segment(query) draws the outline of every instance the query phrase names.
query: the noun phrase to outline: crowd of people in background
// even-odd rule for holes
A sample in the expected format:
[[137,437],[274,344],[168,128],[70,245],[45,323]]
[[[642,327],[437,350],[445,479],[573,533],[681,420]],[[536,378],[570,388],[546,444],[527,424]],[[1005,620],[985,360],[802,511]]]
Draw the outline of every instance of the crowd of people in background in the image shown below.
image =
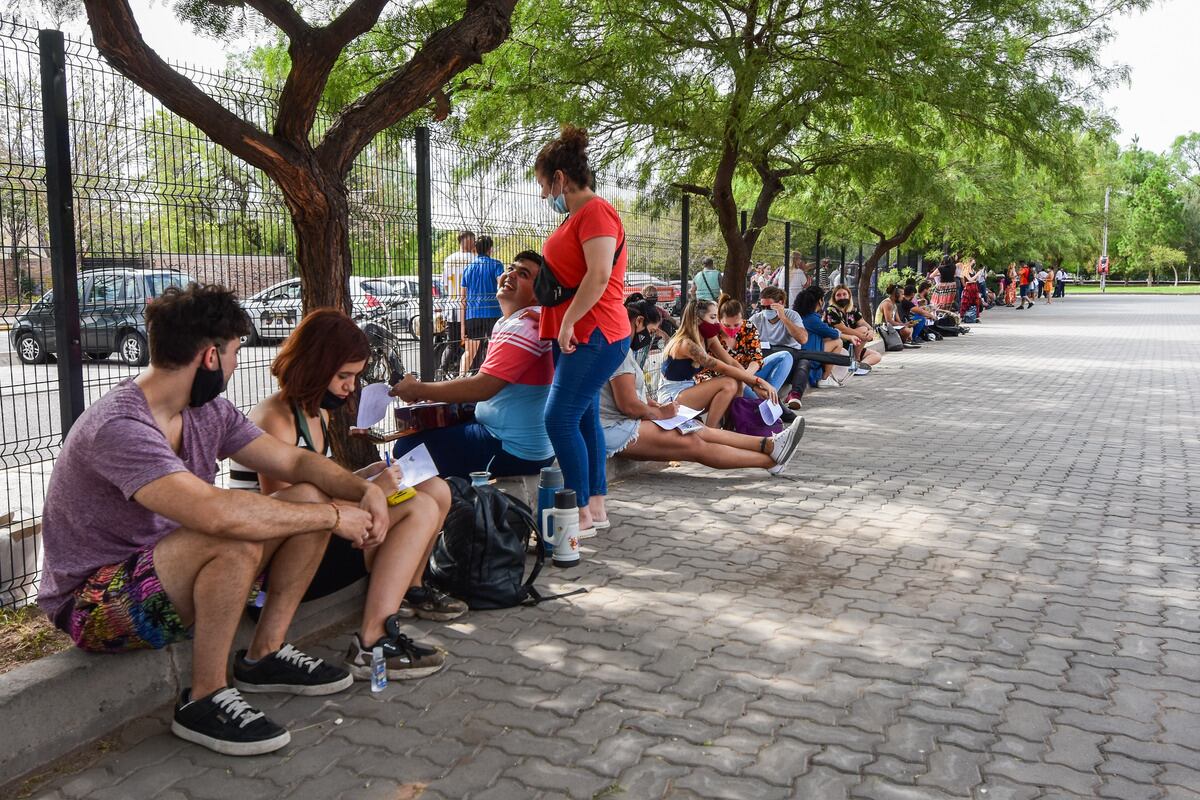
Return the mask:
[[[426,567],[453,500],[453,477],[532,475],[556,461],[576,508],[580,539],[612,526],[606,505],[608,458],[693,461],[717,469],[761,469],[779,476],[800,450],[805,392],[835,390],[867,377],[892,352],[960,335],[996,304],[1024,309],[1062,296],[1063,277],[1028,262],[1010,265],[995,292],[973,258],[945,258],[923,279],[885,287],[876,311],[857,307],[848,271],[824,261],[815,270],[796,252],[787,271],[756,264],[742,297],[730,297],[712,258],[706,258],[680,308],[663,308],[655,286],[626,293],[627,236],[618,210],[596,193],[584,131],[569,126],[537,156],[533,171],[549,209],[566,218],[538,251],[524,250],[505,263],[493,256],[493,239],[464,232],[442,268],[450,336],[462,338],[461,378],[427,382],[399,376],[388,392],[401,400],[471,404],[473,416],[400,439],[385,459],[352,473],[332,460],[335,416],[353,410],[372,349],[365,333],[341,309],[312,310],[283,345],[271,368],[279,388],[245,416],[221,395],[235,371],[242,339],[253,329],[233,293],[215,285],[170,289],[147,307],[151,366],[93,403],[70,430],[50,480],[43,525],[44,571],[38,602],[82,650],[112,653],[194,639],[192,683],[178,698],[171,731],[185,739],[229,755],[261,754],[286,746],[291,736],[244,698],[242,693],[332,694],[384,671],[389,679],[419,678],[441,670],[449,654],[410,638],[404,622],[415,617],[446,622],[469,612],[465,603],[426,583]],[[302,599],[366,576],[369,582],[361,616],[341,666],[308,655],[286,641],[288,628]],[[439,475],[409,487],[389,456],[403,457],[420,444],[427,449]],[[230,653],[248,598],[255,600],[257,628],[247,649]],[[228,489],[214,486],[221,460],[230,461]]]

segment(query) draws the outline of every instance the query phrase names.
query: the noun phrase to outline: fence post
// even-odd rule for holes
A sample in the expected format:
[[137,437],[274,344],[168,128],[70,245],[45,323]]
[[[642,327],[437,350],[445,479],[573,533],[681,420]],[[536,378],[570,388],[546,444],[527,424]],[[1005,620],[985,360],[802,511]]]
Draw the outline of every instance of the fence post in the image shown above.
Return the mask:
[[51,249],[51,264],[54,293],[55,335],[61,427],[64,439],[84,408],[82,373],[82,358],[71,165],[64,38],[60,30],[39,30],[39,44],[46,171],[48,224]]
[[690,194],[684,193],[682,197],[681,214],[680,249],[680,263],[679,308],[683,308],[687,304],[690,257]]
[[427,127],[418,126],[415,133],[417,229],[418,245],[417,253],[420,330],[419,360],[421,380],[432,381],[435,377],[433,342],[434,313],[433,306],[433,263],[431,183],[431,159],[430,132]]
[[783,272],[783,288],[785,296],[785,304],[790,296],[790,270],[791,248],[791,234],[792,224],[790,221],[785,223]]
[[823,289],[827,287],[823,286],[821,261],[822,235],[822,231],[819,227],[816,232],[816,238],[814,252],[814,265],[816,277],[816,284]]

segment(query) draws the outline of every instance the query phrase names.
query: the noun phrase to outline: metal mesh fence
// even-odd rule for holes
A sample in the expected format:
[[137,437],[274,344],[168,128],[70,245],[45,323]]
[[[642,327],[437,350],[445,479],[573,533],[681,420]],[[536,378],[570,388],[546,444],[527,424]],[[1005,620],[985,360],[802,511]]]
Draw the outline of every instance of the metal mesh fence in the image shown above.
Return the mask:
[[[144,305],[169,286],[194,281],[223,284],[237,292],[254,325],[226,395],[245,412],[276,388],[269,368],[280,344],[301,318],[300,288],[294,258],[296,237],[280,193],[264,174],[238,160],[115,71],[88,44],[67,39],[65,50],[81,342],[86,357],[82,367],[83,403],[93,402],[118,382],[135,375],[147,358]],[[47,481],[62,438],[56,345],[38,31],[0,20],[0,301],[9,347],[0,352],[0,469],[4,494],[0,501],[0,606],[22,604],[35,598],[41,557],[39,528]],[[545,204],[532,174],[532,152],[466,141],[434,130],[429,149],[433,268],[434,357],[442,375],[459,366],[449,335],[461,312],[453,296],[454,264],[466,265],[457,238],[462,230],[493,239],[493,256],[506,263],[525,248],[537,251],[560,220]],[[419,311],[417,143],[414,134],[388,130],[360,154],[347,180],[350,197],[351,296],[355,317],[373,320],[389,331],[405,369],[417,369],[420,335],[427,326]],[[725,250],[706,204],[691,203],[691,224],[683,231],[681,202],[649,194],[634,178],[609,172],[598,176],[598,192],[618,208],[627,232],[626,294],[655,285],[662,305],[672,307],[679,291],[681,250],[687,237],[693,266],[707,254],[722,262]],[[254,124],[270,130],[279,88],[244,78],[175,66],[202,89]],[[773,222],[761,258],[782,265],[782,224]],[[317,131],[325,129],[330,118],[318,117]]]

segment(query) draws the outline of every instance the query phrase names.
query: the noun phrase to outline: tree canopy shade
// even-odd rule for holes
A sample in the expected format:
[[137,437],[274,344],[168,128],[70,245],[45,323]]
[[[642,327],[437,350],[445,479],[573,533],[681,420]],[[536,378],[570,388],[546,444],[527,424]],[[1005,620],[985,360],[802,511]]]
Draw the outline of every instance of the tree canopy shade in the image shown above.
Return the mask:
[[[1098,50],[1110,34],[1106,23],[1117,11],[1147,5],[1145,0],[911,0],[653,0],[529,0],[518,12],[515,35],[457,87],[469,107],[471,128],[496,134],[517,125],[541,133],[560,120],[587,125],[615,158],[640,160],[644,178],[702,196],[714,208],[727,249],[726,289],[739,291],[754,247],[774,203],[796,180],[845,161],[889,154],[915,143],[936,148],[940,136],[952,141],[973,133],[1003,141],[1035,162],[1054,158],[1055,137],[1087,126],[1082,104],[1094,88],[1089,81],[1112,78],[1099,68]],[[749,225],[741,231],[738,206],[750,210]]]
[[[278,95],[272,128],[269,132],[238,115],[173,68],[144,42],[128,0],[82,0],[97,48],[115,68],[159,99],[163,105],[200,129],[214,141],[269,176],[280,189],[294,224],[305,308],[333,306],[349,309],[348,280],[351,270],[346,176],[356,157],[377,134],[422,109],[440,93],[447,82],[506,39],[516,0],[471,0],[443,25],[431,32],[361,92],[343,94],[343,103],[322,135],[313,134],[322,96],[345,49],[380,24],[389,0],[355,0],[318,4],[331,15],[322,24],[305,19],[303,4],[286,0],[182,0],[175,5],[182,15],[211,32],[226,32],[241,14],[254,13],[278,29],[287,42],[286,76]],[[405,9],[395,9],[394,16],[405,16]]]

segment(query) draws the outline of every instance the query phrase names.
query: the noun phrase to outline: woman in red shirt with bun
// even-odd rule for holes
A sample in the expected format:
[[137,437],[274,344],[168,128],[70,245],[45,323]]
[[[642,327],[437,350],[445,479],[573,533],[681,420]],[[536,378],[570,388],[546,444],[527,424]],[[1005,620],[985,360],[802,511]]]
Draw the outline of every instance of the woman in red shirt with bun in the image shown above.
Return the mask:
[[625,231],[616,209],[595,193],[595,180],[586,155],[587,133],[579,128],[564,126],[560,136],[543,147],[535,162],[535,174],[544,199],[556,213],[567,217],[543,246],[544,270],[564,291],[551,303],[539,286],[539,298],[543,303],[540,324],[540,337],[554,340],[555,375],[545,409],[546,429],[564,476],[564,486],[575,491],[579,507],[581,536],[593,535],[596,528],[609,528],[604,500],[607,491],[605,469],[605,441],[599,418],[599,394],[629,350],[631,330],[624,302],[623,282],[626,269]]

